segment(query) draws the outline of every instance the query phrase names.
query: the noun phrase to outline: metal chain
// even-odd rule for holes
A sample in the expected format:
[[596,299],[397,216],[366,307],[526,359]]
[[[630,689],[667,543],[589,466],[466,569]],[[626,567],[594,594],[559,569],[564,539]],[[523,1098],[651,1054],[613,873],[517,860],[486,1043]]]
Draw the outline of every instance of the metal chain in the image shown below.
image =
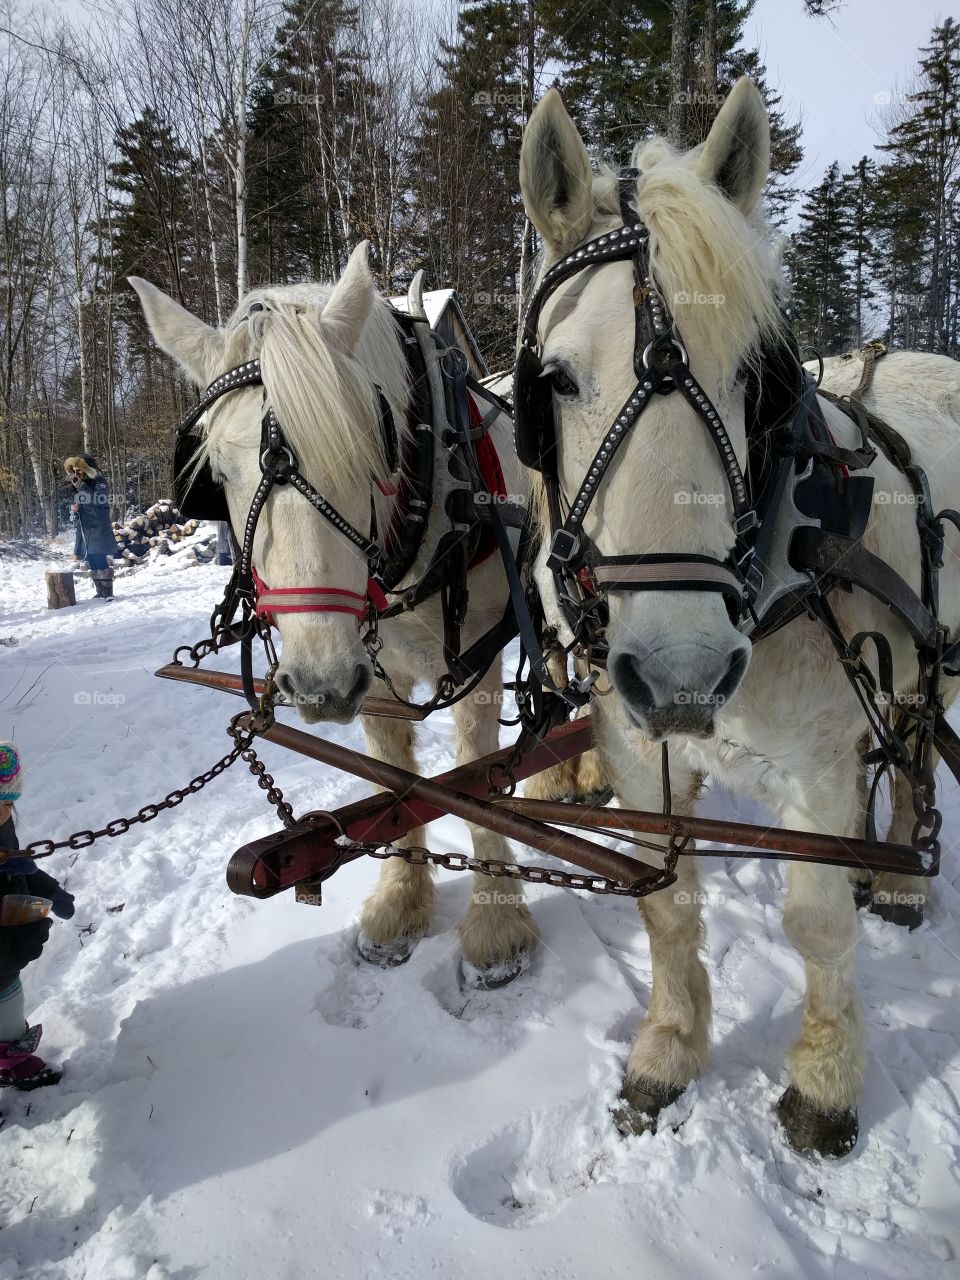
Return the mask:
[[350,847],[378,859],[398,858],[412,865],[435,865],[454,871],[471,871],[497,878],[505,878],[558,887],[583,890],[597,894],[641,898],[666,887],[676,880],[675,865],[681,848],[673,837],[665,855],[665,864],[658,876],[639,885],[625,886],[605,876],[564,871],[545,867],[524,865],[497,859],[485,859],[457,853],[435,853],[422,846],[403,848],[387,844],[356,843]]
[[173,790],[162,800],[143,806],[134,817],[114,819],[101,829],[79,831],[60,841],[47,839],[32,842],[17,852],[22,855],[27,855],[37,859],[47,857],[59,850],[68,848],[78,850],[88,847],[101,838],[123,835],[135,825],[151,821],[164,811],[177,807],[188,795],[196,794],[233,764],[249,748],[248,741],[236,736],[234,748],[207,770],[195,777],[182,788]]
[[59,841],[48,839],[33,841],[18,851],[18,855],[41,859],[63,849],[81,850],[104,838],[111,838],[127,833],[133,826],[151,821],[161,813],[176,807],[190,795],[197,793],[241,758],[245,761],[285,826],[289,828],[295,824],[293,809],[253,748],[253,740],[273,723],[272,671],[257,714],[242,713],[231,721],[227,731],[234,741],[234,747],[211,767],[195,777],[183,787],[170,792],[162,800],[145,805],[133,816],[116,818],[101,828],[78,831]]
[[242,712],[231,720],[228,732],[237,745],[237,750],[257,780],[258,786],[266,792],[266,800],[274,806],[283,825],[289,829],[297,823],[292,808],[252,746],[254,738],[265,731],[274,721],[272,700],[273,676],[272,670],[267,680],[267,686],[260,700],[260,711],[256,713]]

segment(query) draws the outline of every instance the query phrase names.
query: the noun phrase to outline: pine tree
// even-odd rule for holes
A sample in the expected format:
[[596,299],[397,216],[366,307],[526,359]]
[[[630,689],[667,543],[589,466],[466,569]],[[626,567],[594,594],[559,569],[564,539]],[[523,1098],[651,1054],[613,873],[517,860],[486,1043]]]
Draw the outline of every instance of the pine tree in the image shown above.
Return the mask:
[[906,97],[909,112],[892,130],[884,149],[893,153],[894,165],[908,169],[919,165],[925,171],[922,186],[928,218],[928,240],[926,248],[926,299],[922,340],[925,350],[947,351],[951,292],[956,287],[953,279],[955,258],[950,241],[951,209],[960,181],[960,24],[948,17],[943,24],[934,28],[930,44],[921,50],[919,87]]
[[792,283],[790,314],[801,344],[808,344],[824,355],[838,354],[850,346],[856,328],[855,295],[849,263],[850,220],[846,194],[838,162],[833,162],[819,185],[806,193],[800,213],[801,228],[793,235],[787,257]]
[[[666,135],[670,132],[672,7],[661,0],[618,0],[599,9],[587,9],[577,0],[541,0],[539,7],[546,49],[563,65],[557,81],[567,107],[594,155],[616,165],[627,163],[633,144],[652,133]],[[746,74],[756,82],[771,116],[771,178],[765,195],[768,211],[778,223],[797,193],[787,182],[802,158],[799,123],[788,123],[780,106],[781,98],[766,85],[766,71],[757,51],[743,48],[744,26],[756,0],[691,0],[689,8],[690,48],[677,143],[686,148],[704,141],[720,106],[738,78]]]
[[[191,198],[195,167],[191,154],[178,143],[171,128],[150,105],[139,117],[118,131],[114,140],[118,156],[108,167],[111,221],[98,227],[104,254],[113,256],[110,271],[115,280],[132,274],[145,276],[190,306],[203,268],[195,237]],[[150,362],[153,347],[133,292],[121,294],[116,307],[131,332],[131,355]]]
[[460,292],[479,343],[490,365],[512,363],[515,327],[520,243],[523,218],[517,179],[521,133],[523,14],[507,0],[480,0],[459,9],[457,43],[441,43],[440,86],[424,100],[413,148],[418,160],[412,191],[419,208],[415,265],[425,267],[429,286],[450,285]]
[[886,296],[887,317],[884,338],[890,344],[905,348],[923,349],[927,307],[926,262],[930,215],[926,186],[926,171],[921,163],[901,159],[880,167],[876,179],[871,220],[875,230],[877,254],[877,278]]
[[843,177],[850,238],[851,270],[854,293],[855,332],[854,339],[857,348],[862,347],[866,339],[867,313],[870,303],[877,297],[872,277],[878,263],[874,235],[876,228],[875,201],[877,177],[875,162],[865,156]]
[[365,115],[375,108],[376,89],[366,75],[356,45],[358,9],[344,0],[287,0],[268,63],[253,87],[250,116],[251,140],[250,184],[252,244],[259,274],[275,283],[305,275],[315,279],[336,279],[357,239],[357,225],[364,222],[363,160],[369,159],[360,145]]

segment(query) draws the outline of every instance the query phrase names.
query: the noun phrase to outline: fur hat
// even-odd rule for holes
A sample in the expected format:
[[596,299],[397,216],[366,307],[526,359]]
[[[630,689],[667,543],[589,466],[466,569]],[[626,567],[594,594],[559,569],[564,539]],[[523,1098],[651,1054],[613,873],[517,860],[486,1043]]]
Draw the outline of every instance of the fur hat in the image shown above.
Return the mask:
[[64,462],[64,470],[68,474],[73,470],[79,471],[89,479],[94,479],[98,473],[96,460],[93,456],[85,454],[68,457]]
[[13,803],[20,799],[22,792],[23,776],[19,754],[12,743],[0,740],[0,804]]

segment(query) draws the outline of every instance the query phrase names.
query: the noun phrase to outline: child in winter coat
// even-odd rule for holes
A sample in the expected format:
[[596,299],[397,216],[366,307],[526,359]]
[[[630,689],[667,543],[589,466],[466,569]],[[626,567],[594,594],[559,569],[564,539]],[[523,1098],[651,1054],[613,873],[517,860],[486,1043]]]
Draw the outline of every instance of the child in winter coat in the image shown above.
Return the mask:
[[[46,1065],[36,1053],[42,1030],[40,1024],[28,1028],[24,1015],[24,998],[19,972],[40,955],[52,925],[47,918],[24,924],[0,926],[0,1086],[25,1091],[57,1083],[63,1073]],[[31,894],[52,899],[54,913],[65,919],[74,914],[73,897],[30,858],[16,856],[19,845],[13,818],[13,805],[22,794],[22,770],[18,754],[12,743],[0,742],[0,905],[7,894]]]

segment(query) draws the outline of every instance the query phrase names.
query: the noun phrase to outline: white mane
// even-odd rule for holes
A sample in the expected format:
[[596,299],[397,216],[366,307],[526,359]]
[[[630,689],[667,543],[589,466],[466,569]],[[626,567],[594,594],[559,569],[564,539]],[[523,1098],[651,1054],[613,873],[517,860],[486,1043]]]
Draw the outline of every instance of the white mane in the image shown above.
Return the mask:
[[[693,349],[708,353],[718,362],[723,380],[731,381],[741,361],[751,362],[763,338],[776,336],[783,324],[782,305],[784,280],[772,233],[759,208],[748,219],[715,185],[705,182],[694,166],[700,149],[678,155],[662,138],[654,138],[635,146],[630,163],[642,172],[636,186],[636,206],[650,234],[650,259],[653,276],[683,338]],[[593,182],[595,216],[619,215],[619,195],[616,173],[604,166]]]
[[[379,386],[390,406],[398,432],[404,435],[409,397],[408,370],[391,309],[385,300],[377,295],[354,354],[350,356],[329,339],[318,320],[334,289],[331,285],[309,284],[252,290],[226,324],[225,369],[252,359],[260,359],[266,396],[305,474],[333,495],[356,482],[358,473],[383,480],[390,473],[379,425],[379,403],[374,383]],[[231,416],[208,414],[208,426],[198,459],[201,463],[213,449],[250,444],[230,436]],[[251,311],[251,305],[260,302],[265,309]]]

